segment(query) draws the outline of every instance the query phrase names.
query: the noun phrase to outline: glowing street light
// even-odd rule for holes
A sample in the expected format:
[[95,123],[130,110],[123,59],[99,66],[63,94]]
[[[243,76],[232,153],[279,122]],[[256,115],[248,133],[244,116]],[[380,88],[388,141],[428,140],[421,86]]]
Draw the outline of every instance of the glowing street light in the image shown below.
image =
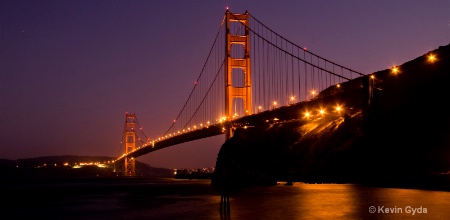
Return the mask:
[[313,89],[311,92],[311,99],[313,99],[315,97],[316,93],[315,89],[314,91]]
[[319,112],[322,116],[323,115],[325,114],[325,110],[324,109],[320,109]]
[[394,66],[391,70],[393,71],[391,72],[395,74],[399,73],[399,71],[398,67]]
[[308,112],[305,112],[304,114],[306,118],[308,118],[312,115]]
[[339,113],[343,110],[341,106],[339,105],[338,104],[335,108],[338,113]]
[[277,101],[274,101],[273,104],[273,108],[274,110],[277,104]]
[[436,56],[434,54],[430,54],[428,57],[428,62],[432,63],[436,61]]

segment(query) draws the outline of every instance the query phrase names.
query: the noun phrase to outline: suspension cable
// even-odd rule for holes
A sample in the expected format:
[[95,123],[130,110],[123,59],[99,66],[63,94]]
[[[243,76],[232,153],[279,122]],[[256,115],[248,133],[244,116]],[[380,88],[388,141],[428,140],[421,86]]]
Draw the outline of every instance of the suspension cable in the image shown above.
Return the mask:
[[[315,66],[314,64],[300,58],[301,57],[296,56],[292,53],[291,53],[266,39],[259,34],[257,33],[245,24],[238,19],[234,15],[233,13],[230,14],[239,22],[246,27],[253,33],[265,41],[269,44],[281,51],[302,61],[321,70],[342,78],[347,79],[345,80],[350,80],[350,79],[331,72],[320,67]],[[317,55],[311,52],[304,49],[304,50],[310,54],[334,64],[342,68],[356,73],[363,76],[366,74],[363,74],[343,66],[335,63]],[[278,37],[279,37],[292,44],[300,48],[302,48],[301,47],[293,43],[280,35],[261,23],[262,25],[268,29]],[[257,19],[250,14],[249,13],[250,16],[260,23]]]
[[163,135],[164,137],[170,131],[177,121],[186,107],[188,103],[191,98],[194,91],[195,90],[200,79],[200,78],[204,72],[204,70],[209,59],[213,50],[213,49],[217,42],[217,39],[224,23],[225,19],[225,16],[222,21],[218,31],[214,40],[214,42],[210,50],[206,60],[202,69],[193,88],[190,93],[181,110],[172,124],[169,128]]
[[[249,13],[250,16],[259,23],[266,28],[275,34],[280,37],[284,40],[295,46],[299,48],[303,48],[289,40],[280,35],[276,32],[274,31],[270,28],[265,25],[257,19],[251,14]],[[366,75],[364,74],[351,69],[338,64],[324,58],[312,52],[308,51],[307,52],[319,58],[335,65],[356,73],[362,76]],[[256,34],[253,30],[252,32]]]

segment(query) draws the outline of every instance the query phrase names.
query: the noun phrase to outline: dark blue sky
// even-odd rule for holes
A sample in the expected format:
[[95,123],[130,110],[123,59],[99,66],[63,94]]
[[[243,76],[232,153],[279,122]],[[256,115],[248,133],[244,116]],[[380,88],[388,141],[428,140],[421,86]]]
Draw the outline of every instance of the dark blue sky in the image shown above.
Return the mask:
[[[450,1],[291,1],[208,1],[176,1],[172,0],[156,1],[39,1],[1,0],[0,5],[0,158],[14,159],[53,155],[95,155],[118,156],[126,112],[135,113],[146,134],[153,138],[164,133],[184,103],[204,63],[227,6],[235,13],[242,13],[246,10],[263,23],[290,40],[327,59],[367,74],[409,61],[439,47],[450,43]],[[216,156],[224,139],[223,135],[212,138],[175,146],[137,159],[157,167],[180,168],[210,167],[215,165]]]

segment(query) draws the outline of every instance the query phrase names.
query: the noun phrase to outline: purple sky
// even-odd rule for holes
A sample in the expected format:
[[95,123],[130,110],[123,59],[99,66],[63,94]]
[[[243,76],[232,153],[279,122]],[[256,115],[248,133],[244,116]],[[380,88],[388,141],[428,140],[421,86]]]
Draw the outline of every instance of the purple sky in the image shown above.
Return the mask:
[[[157,137],[165,132],[183,105],[204,63],[227,6],[234,13],[242,13],[246,10],[263,23],[293,42],[325,58],[366,74],[401,64],[439,47],[450,43],[450,1],[425,0],[421,1],[308,1],[269,1],[256,0],[240,1],[176,1],[172,0],[156,1],[36,1],[2,0],[0,4],[0,158],[13,159],[55,155],[85,155],[118,156],[126,112],[136,113],[139,122],[148,136]],[[224,140],[224,135],[211,138],[170,147],[138,158],[138,160],[157,167],[178,168],[214,167],[219,149]]]

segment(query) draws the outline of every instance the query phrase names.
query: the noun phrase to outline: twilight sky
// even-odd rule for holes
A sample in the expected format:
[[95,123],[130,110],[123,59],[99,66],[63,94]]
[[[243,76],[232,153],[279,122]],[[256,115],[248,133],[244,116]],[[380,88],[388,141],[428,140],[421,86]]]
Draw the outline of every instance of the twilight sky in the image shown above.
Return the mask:
[[[0,159],[14,159],[58,155],[118,156],[124,149],[119,149],[125,118],[125,112],[135,113],[147,136],[154,138],[164,133],[183,105],[204,63],[227,6],[234,13],[242,13],[246,10],[263,23],[293,42],[325,58],[366,74],[399,65],[437,48],[450,43],[450,1],[441,0],[405,1],[396,0],[388,1],[329,1],[325,0],[295,1],[242,0],[238,1],[213,0],[178,1],[172,0],[94,1],[50,1],[0,0]],[[211,138],[170,147],[138,158],[138,160],[157,167],[176,168],[214,167],[219,148],[224,141],[224,135]]]

